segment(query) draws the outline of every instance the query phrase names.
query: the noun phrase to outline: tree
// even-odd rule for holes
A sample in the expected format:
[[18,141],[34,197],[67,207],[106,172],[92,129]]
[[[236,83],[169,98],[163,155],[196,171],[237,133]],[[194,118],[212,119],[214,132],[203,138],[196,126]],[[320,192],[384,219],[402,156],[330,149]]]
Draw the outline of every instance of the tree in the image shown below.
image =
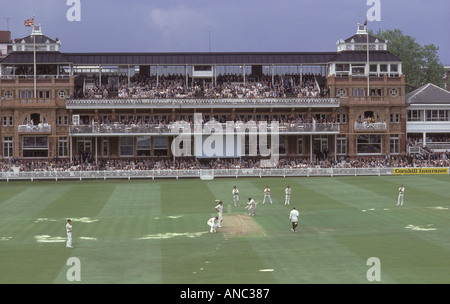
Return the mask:
[[440,61],[437,53],[440,48],[432,44],[421,46],[414,37],[405,34],[398,29],[382,31],[380,28],[375,35],[372,31],[370,34],[380,39],[387,40],[387,47],[390,52],[398,57],[403,61],[402,66],[402,70],[405,75],[406,79],[407,88],[407,92],[417,88],[428,83],[432,83],[438,86],[442,87],[444,86],[443,77],[445,70],[443,65]]

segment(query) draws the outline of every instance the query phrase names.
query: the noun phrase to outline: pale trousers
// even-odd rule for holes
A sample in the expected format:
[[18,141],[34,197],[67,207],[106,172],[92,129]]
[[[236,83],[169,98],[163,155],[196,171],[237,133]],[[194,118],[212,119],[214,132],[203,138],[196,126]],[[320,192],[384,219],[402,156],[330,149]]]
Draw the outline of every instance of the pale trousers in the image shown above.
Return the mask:
[[67,233],[67,238],[66,247],[72,247],[72,233]]

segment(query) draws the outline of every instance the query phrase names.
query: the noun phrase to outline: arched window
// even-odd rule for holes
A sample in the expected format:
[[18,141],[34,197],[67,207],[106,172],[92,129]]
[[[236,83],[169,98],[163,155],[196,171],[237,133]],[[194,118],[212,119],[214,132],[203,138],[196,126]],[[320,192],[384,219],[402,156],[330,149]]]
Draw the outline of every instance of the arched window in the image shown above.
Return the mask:
[[47,120],[44,116],[39,113],[33,113],[31,114],[26,116],[24,119],[22,124],[25,125],[30,124],[34,125],[38,125],[40,123],[46,124],[47,122]]

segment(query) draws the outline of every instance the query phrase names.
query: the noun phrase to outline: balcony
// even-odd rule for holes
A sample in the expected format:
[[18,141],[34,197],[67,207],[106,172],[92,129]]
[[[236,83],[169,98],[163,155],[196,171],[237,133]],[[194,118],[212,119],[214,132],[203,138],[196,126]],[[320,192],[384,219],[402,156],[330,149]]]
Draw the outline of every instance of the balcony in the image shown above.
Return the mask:
[[146,109],[158,107],[159,108],[178,108],[182,109],[207,108],[267,108],[271,107],[284,108],[309,108],[313,107],[318,108],[324,107],[327,108],[340,106],[340,98],[257,98],[253,99],[237,98],[222,98],[218,99],[210,98],[198,98],[192,99],[178,98],[172,99],[66,99],[66,109],[120,109],[139,108]]
[[354,125],[354,129],[356,132],[361,131],[386,131],[387,129],[387,123],[385,122],[378,122],[374,123],[368,122],[355,122]]
[[[241,134],[249,134],[249,132],[277,132],[271,124],[253,122],[255,124],[235,124],[217,123],[213,126],[221,126],[223,130],[212,132],[213,128],[202,125],[191,124],[183,122],[181,123],[165,124],[146,124],[132,125],[115,123],[104,125],[71,125],[69,128],[69,134],[72,136],[127,136],[150,135],[167,135],[192,134],[192,135],[200,133],[204,135],[215,134],[229,134],[230,130],[236,135]],[[278,126],[278,133],[286,135],[317,134],[339,134],[340,126],[338,123],[280,123]]]
[[30,134],[30,133],[37,134],[51,134],[51,125],[44,123],[45,124],[33,125],[19,125],[18,127],[18,131],[19,133],[23,133]]

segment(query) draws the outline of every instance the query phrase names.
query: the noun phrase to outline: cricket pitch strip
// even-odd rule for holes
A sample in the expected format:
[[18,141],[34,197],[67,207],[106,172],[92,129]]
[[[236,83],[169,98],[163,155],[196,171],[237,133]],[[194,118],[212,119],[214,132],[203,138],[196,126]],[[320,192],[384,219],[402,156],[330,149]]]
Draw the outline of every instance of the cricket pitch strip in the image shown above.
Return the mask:
[[222,226],[219,231],[223,233],[228,237],[238,236],[243,235],[262,236],[266,236],[264,229],[255,222],[253,218],[247,215],[239,214],[228,214],[223,216]]

